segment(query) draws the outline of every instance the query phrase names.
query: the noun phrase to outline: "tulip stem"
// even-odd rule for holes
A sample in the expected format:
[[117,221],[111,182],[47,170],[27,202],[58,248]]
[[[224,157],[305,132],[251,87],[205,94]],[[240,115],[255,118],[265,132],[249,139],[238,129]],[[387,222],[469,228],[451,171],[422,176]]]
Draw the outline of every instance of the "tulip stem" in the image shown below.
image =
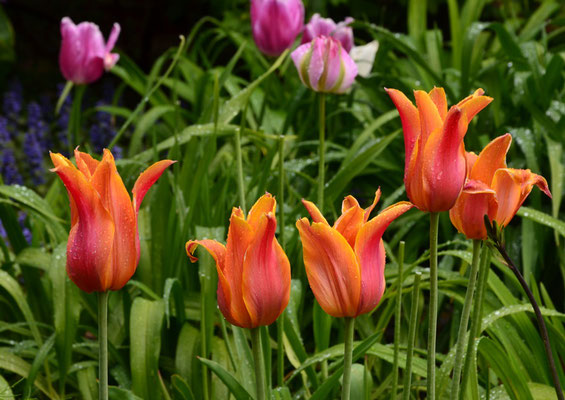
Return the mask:
[[483,300],[487,284],[489,268],[490,266],[490,251],[489,247],[485,245],[482,250],[481,255],[477,282],[476,295],[473,314],[471,321],[470,331],[468,341],[468,345],[463,368],[461,392],[464,395],[466,391],[466,386],[468,382],[471,365],[474,358],[475,340],[481,329]]
[[396,399],[397,395],[398,377],[399,374],[398,369],[399,349],[400,343],[401,316],[402,306],[403,269],[405,245],[404,240],[399,243],[398,258],[398,268],[397,283],[396,304],[395,325],[394,334],[394,355],[393,366],[392,399]]
[[411,306],[410,315],[410,320],[407,349],[405,369],[403,379],[403,400],[410,400],[410,391],[412,372],[412,362],[413,354],[416,332],[418,311],[419,297],[419,287],[421,279],[421,272],[416,272],[414,276],[414,281],[413,285]]
[[254,360],[255,367],[256,389],[256,400],[266,400],[265,375],[264,359],[262,353],[262,348],[260,331],[260,327],[251,329],[252,348]]
[[552,349],[546,325],[539,307],[535,298],[524,278],[513,262],[506,251],[504,244],[500,242],[495,242],[495,246],[507,265],[513,272],[520,283],[528,298],[534,310],[540,332],[544,345],[550,368],[552,378],[557,397],[560,400],[564,400],[564,397],[552,352]]
[[438,291],[437,251],[438,237],[439,213],[433,211],[430,215],[430,273],[429,271],[430,285],[429,316],[427,356],[427,400],[435,400],[435,373],[436,366],[435,364],[437,325]]
[[67,136],[68,134],[68,145],[69,155],[72,155],[75,147],[79,145],[80,140],[78,136],[80,134],[81,124],[82,99],[87,85],[77,85],[75,91],[75,95],[73,99],[70,117],[69,119]]
[[319,161],[318,182],[317,205],[322,214],[324,210],[324,198],[325,176],[325,107],[326,109],[325,100],[325,93],[319,93]]
[[110,292],[107,291],[98,293],[98,322],[99,328],[98,332],[99,350],[99,400],[108,400],[108,366],[107,325],[108,297],[109,293]]
[[352,365],[352,358],[353,344],[354,332],[355,318],[349,317],[345,317],[345,326],[344,349],[344,367],[343,374],[342,395],[341,400],[350,400],[351,369]]
[[467,329],[476,282],[477,275],[479,264],[481,244],[482,240],[475,239],[473,242],[473,248],[471,270],[469,276],[468,284],[458,332],[458,340],[457,344],[452,383],[451,396],[452,399],[459,399],[460,379],[463,362],[463,355],[465,347],[465,340],[464,340]]
[[237,175],[238,191],[240,206],[243,210],[245,214],[246,211],[245,196],[243,169],[242,157],[241,138],[241,128],[235,130],[235,147],[237,167]]

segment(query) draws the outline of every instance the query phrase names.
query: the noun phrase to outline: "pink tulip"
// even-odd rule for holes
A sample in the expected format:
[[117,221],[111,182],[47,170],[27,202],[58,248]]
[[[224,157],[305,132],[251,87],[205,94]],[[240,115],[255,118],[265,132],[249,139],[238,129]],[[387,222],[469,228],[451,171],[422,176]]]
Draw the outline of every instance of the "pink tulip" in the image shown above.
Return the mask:
[[309,23],[305,26],[301,44],[312,42],[311,41],[316,37],[321,36],[331,36],[340,41],[344,49],[349,53],[354,44],[353,33],[352,28],[347,25],[351,24],[355,20],[350,17],[346,17],[345,20],[337,24],[330,18],[323,18],[317,13],[312,16]]
[[120,31],[120,25],[117,23],[114,24],[107,43],[105,43],[104,38],[99,28],[96,24],[89,22],[82,22],[76,26],[69,17],[64,17],[61,22],[61,31],[62,39],[59,57],[60,68],[63,75],[67,80],[77,84],[87,84],[95,81],[100,78],[104,70],[108,71],[115,65],[119,58],[119,55],[111,52],[118,38]]
[[320,36],[313,39],[311,43],[307,43],[300,46],[291,54],[291,56],[298,71],[301,81],[309,88],[317,92],[332,93],[344,93],[352,84],[358,72],[357,67],[355,63],[344,49],[339,41],[333,37],[325,36]]
[[278,56],[287,49],[291,47],[295,39],[302,30],[304,22],[304,7],[301,0],[251,0],[251,22],[253,37],[256,44],[260,51],[269,56]]

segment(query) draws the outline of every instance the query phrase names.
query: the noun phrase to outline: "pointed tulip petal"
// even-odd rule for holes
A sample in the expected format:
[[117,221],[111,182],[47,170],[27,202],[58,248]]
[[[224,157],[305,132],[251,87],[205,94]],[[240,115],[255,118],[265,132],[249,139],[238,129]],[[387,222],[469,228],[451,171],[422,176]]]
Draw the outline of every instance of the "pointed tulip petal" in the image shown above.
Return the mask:
[[445,92],[443,88],[439,87],[435,87],[429,92],[429,96],[436,106],[437,109],[442,120],[445,120],[447,113],[447,101]]
[[51,158],[55,166],[52,171],[57,173],[67,189],[69,196],[76,208],[75,222],[70,231],[67,247],[67,271],[70,278],[80,289],[87,292],[108,290],[112,279],[112,270],[108,266],[112,262],[111,255],[114,237],[114,224],[109,213],[104,207],[98,194],[86,178],[70,161],[60,154],[51,153]]
[[276,201],[274,197],[269,193],[264,194],[266,195],[261,196],[251,208],[248,214],[247,221],[254,230],[258,225],[259,221],[263,214],[271,213],[275,214],[276,206]]
[[74,152],[78,168],[85,176],[89,180],[96,170],[100,162],[96,160],[86,153],[78,151],[78,147]]
[[538,186],[546,195],[551,196],[547,183],[544,177],[533,173],[529,170],[504,168],[496,171],[492,184],[492,189],[496,190],[498,201],[498,211],[495,219],[499,225],[505,226],[509,223],[530,193],[534,185]]
[[408,98],[401,91],[394,89],[385,89],[387,93],[391,98],[398,110],[400,116],[404,134],[405,148],[405,165],[409,166],[409,161],[413,156],[413,149],[420,133],[420,119],[418,110]]
[[380,186],[375,193],[375,196],[372,204],[367,208],[365,210],[363,221],[364,223],[368,221],[369,218],[371,213],[377,204],[380,199],[381,195],[381,191]]
[[511,135],[507,133],[491,141],[480,153],[471,171],[469,179],[477,180],[482,182],[489,186],[491,185],[496,170],[502,168],[506,168],[506,155],[510,147],[512,140]]
[[302,241],[304,262],[310,286],[318,302],[325,312],[335,317],[356,317],[360,294],[360,273],[358,264],[355,254],[343,236],[334,229],[323,223],[313,223],[311,227],[307,219],[303,218],[296,223]]
[[165,169],[176,162],[171,160],[162,160],[155,163],[141,173],[136,182],[132,191],[133,195],[133,206],[137,215],[141,203],[147,192],[151,187],[159,178],[165,170]]
[[316,206],[315,204],[311,202],[304,199],[302,199],[302,202],[305,207],[310,215],[313,221],[316,222],[323,223],[329,226],[329,224],[325,218]]
[[[458,103],[457,107],[465,111],[467,116],[468,122],[472,120],[474,116],[492,102],[493,98],[486,96],[482,96],[482,89],[478,89],[473,95],[469,97]],[[476,94],[480,93],[481,95]]]
[[272,324],[278,317],[288,303],[290,291],[290,265],[286,255],[278,250],[275,236],[276,220],[272,212],[261,216],[255,231],[254,237],[246,252],[243,264],[243,299],[248,311],[253,327]]
[[385,258],[384,247],[382,243],[382,235],[391,222],[415,206],[408,202],[399,202],[387,208],[374,218],[368,222],[360,229],[355,242],[355,253],[359,261],[361,276],[361,294],[357,314],[358,315],[369,312],[379,303],[385,288],[384,270],[385,262]]
[[422,145],[425,145],[430,135],[435,131],[441,130],[443,124],[443,120],[436,105],[432,100],[429,94],[421,90],[414,91],[414,93],[420,120],[421,128],[421,132],[419,140]]
[[352,248],[353,248],[355,241],[356,236],[363,222],[365,212],[358,204],[355,206],[350,208],[343,213],[335,222],[334,227],[347,241]]

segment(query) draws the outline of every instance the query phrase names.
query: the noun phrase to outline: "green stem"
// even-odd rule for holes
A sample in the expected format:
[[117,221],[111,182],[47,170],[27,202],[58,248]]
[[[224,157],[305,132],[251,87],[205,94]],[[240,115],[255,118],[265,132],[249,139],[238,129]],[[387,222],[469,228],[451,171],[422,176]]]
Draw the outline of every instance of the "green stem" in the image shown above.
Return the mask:
[[439,217],[439,213],[430,213],[430,270],[429,274],[430,278],[430,290],[429,315],[427,357],[427,400],[435,400],[435,373],[436,367],[435,363],[436,355],[437,316],[438,300],[438,282],[437,259],[438,231]]
[[[285,233],[284,204],[284,150],[285,138],[282,134],[279,139],[279,188],[278,192],[279,212],[279,238],[281,246],[285,251],[286,247]],[[284,344],[283,340],[284,330],[284,310],[277,320],[277,380],[278,386],[282,387],[284,384]]]
[[347,317],[345,319],[345,326],[344,349],[344,367],[343,374],[342,395],[341,400],[350,400],[351,371],[354,331],[355,318]]
[[70,117],[69,119],[67,136],[68,134],[68,145],[69,155],[72,155],[75,147],[80,145],[80,141],[79,137],[81,126],[81,120],[82,102],[83,96],[87,85],[77,85],[75,91],[75,95],[73,99]]
[[402,297],[403,273],[404,254],[405,248],[405,242],[401,241],[399,244],[398,259],[398,271],[396,301],[395,327],[394,330],[394,350],[393,371],[392,394],[392,399],[395,399],[397,395],[398,377],[398,363],[400,339],[401,319]]
[[98,320],[99,360],[99,400],[108,400],[108,367],[107,324],[108,298],[109,291],[98,293]]
[[476,281],[479,264],[481,243],[483,241],[475,239],[473,242],[473,252],[471,270],[469,276],[468,284],[458,332],[458,339],[455,359],[451,393],[451,399],[459,399],[460,379],[463,363],[463,355],[465,347],[465,340],[464,340],[468,324]]
[[416,328],[418,324],[417,317],[418,313],[419,293],[419,287],[421,279],[421,273],[416,271],[414,278],[410,316],[410,323],[409,328],[406,361],[403,383],[403,400],[410,400],[410,391],[412,372],[412,366],[413,352],[416,334]]
[[325,93],[319,93],[319,159],[318,182],[317,205],[320,211],[323,213],[324,207],[324,198],[325,176]]
[[235,145],[237,168],[237,179],[239,200],[240,206],[243,210],[245,214],[246,212],[245,195],[243,171],[242,155],[241,142],[241,130],[236,128],[235,135]]
[[468,345],[463,368],[461,392],[464,395],[469,378],[469,374],[474,356],[475,346],[475,342],[481,328],[482,311],[483,307],[483,301],[487,285],[488,275],[490,264],[490,252],[489,247],[484,245],[481,253],[475,300],[474,305],[474,311],[472,316],[469,336],[468,341]]
[[251,329],[252,348],[254,360],[255,367],[256,389],[256,400],[266,400],[265,391],[265,376],[264,361],[262,353],[261,337],[260,332],[260,327]]
[[60,95],[56,105],[55,111],[55,115],[58,115],[62,106],[64,102],[68,96],[73,86],[73,82],[71,81],[67,81],[63,90]]

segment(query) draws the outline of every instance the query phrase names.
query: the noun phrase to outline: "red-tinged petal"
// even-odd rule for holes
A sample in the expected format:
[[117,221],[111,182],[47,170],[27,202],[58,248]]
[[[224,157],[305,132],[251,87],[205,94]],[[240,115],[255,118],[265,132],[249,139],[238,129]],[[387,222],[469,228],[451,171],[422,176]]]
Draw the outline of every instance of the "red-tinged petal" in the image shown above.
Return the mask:
[[421,134],[419,138],[419,142],[424,147],[429,137],[434,131],[441,130],[443,124],[443,120],[436,105],[432,100],[429,94],[422,90],[418,90],[414,92],[416,103],[418,109],[421,127]]
[[176,162],[171,160],[162,160],[155,163],[141,173],[136,182],[132,191],[133,195],[133,206],[137,215],[137,213],[142,201],[145,196],[147,192],[151,187],[159,178],[165,170],[165,169]]
[[322,309],[327,313],[335,317],[356,317],[360,296],[360,275],[359,266],[355,254],[345,239],[338,231],[323,223],[313,223],[311,227],[307,219],[303,218],[296,223],[302,241],[304,262],[310,286]]
[[457,104],[457,107],[465,111],[469,122],[473,119],[474,116],[492,102],[493,98],[486,96],[481,95],[485,92],[481,90],[483,89],[478,89],[475,93]]
[[314,222],[323,223],[329,226],[329,224],[325,218],[319,210],[314,203],[311,202],[304,199],[302,199],[302,202],[305,207],[310,215],[313,221]]
[[358,309],[356,315],[367,313],[374,309],[379,302],[385,289],[385,280],[384,276],[385,258],[384,246],[382,242],[382,235],[391,222],[412,208],[413,204],[406,202],[399,202],[387,208],[374,218],[362,226],[357,236],[355,244],[355,253],[359,261],[361,276],[361,294]]
[[375,193],[375,196],[372,204],[368,207],[365,210],[363,221],[363,222],[367,222],[369,218],[371,213],[380,199],[381,195],[381,191],[379,187]]
[[219,279],[217,292],[218,304],[220,310],[226,319],[231,323],[237,325],[237,322],[232,315],[230,310],[231,296],[230,284],[224,273],[225,268],[226,250],[224,245],[214,240],[204,239],[206,240],[191,240],[186,243],[186,251],[188,256],[193,263],[199,259],[193,255],[198,245],[200,245],[206,249],[214,259],[216,264]]
[[111,257],[114,238],[114,225],[110,214],[104,207],[97,192],[87,180],[85,176],[67,159],[61,155],[51,153],[51,158],[55,166],[52,171],[57,173],[67,189],[69,197],[76,207],[76,220],[71,229],[67,246],[67,271],[70,278],[80,289],[88,292],[108,290],[111,283]]
[[360,207],[358,201],[353,196],[349,195],[347,196],[346,196],[342,202],[342,208],[341,210],[342,214],[344,213],[351,208]]
[[78,168],[85,176],[89,181],[94,173],[100,162],[96,160],[86,153],[78,151],[78,146],[74,151],[75,157],[77,164]]
[[496,170],[502,168],[506,168],[506,155],[510,147],[512,140],[511,135],[507,133],[491,141],[480,153],[473,167],[469,176],[469,179],[478,180],[490,186]]
[[465,153],[467,168],[467,177],[471,178],[470,177],[470,174],[472,169],[478,158],[478,154],[477,156],[474,152],[467,152]]
[[413,158],[413,150],[416,142],[420,134],[420,119],[418,110],[408,98],[401,92],[395,89],[385,89],[387,93],[391,98],[398,110],[401,120],[403,129],[405,145],[405,168],[407,168],[410,159]]
[[363,222],[365,212],[358,204],[350,208],[345,211],[336,221],[333,227],[344,237],[352,248],[354,247],[355,241],[356,236]]
[[261,216],[255,231],[254,237],[247,250],[244,258],[242,283],[243,289],[243,298],[249,314],[253,327],[269,325],[275,321],[288,303],[290,291],[290,265],[285,253],[278,250],[275,236],[276,220],[272,212]]
[[236,325],[243,327],[251,327],[251,320],[243,299],[242,285],[243,265],[245,254],[254,236],[254,230],[251,226],[245,219],[242,210],[238,208],[233,208],[231,216],[226,247],[226,263],[225,272],[226,278],[230,284],[232,296],[230,305],[231,313],[238,322]]
[[466,177],[466,158],[463,143],[463,139],[467,130],[468,122],[464,112],[453,106],[448,113],[443,129],[432,133],[421,156],[423,160],[421,170],[423,177],[422,184],[424,208],[415,203],[423,211],[435,212],[446,211],[453,206],[463,187]]
[[492,189],[496,191],[499,206],[495,220],[500,226],[505,226],[509,223],[530,193],[534,185],[538,186],[546,195],[551,196],[547,183],[544,177],[533,173],[529,170],[505,168],[496,171],[492,184]]
[[435,87],[429,92],[429,96],[436,106],[440,116],[442,120],[445,120],[447,113],[447,101],[445,92],[443,88],[439,87]]
[[270,193],[266,193],[257,200],[250,210],[248,214],[247,221],[251,227],[255,230],[259,223],[260,218],[265,214],[270,213],[275,214],[276,206],[276,201],[274,197]]
[[451,221],[458,231],[462,233],[469,239],[487,239],[487,234],[484,222],[484,216],[487,215],[491,221],[495,218],[498,207],[498,204],[495,191],[491,189],[487,185],[480,181],[468,180],[465,185],[463,190],[456,202],[453,208],[450,209],[449,213]]
[[110,214],[115,226],[115,233],[112,254],[112,274],[110,290],[120,290],[133,275],[136,269],[139,257],[139,248],[136,218],[130,197],[116,168],[113,156],[109,150],[105,149],[103,157],[91,179],[91,184],[99,194],[103,205]]

